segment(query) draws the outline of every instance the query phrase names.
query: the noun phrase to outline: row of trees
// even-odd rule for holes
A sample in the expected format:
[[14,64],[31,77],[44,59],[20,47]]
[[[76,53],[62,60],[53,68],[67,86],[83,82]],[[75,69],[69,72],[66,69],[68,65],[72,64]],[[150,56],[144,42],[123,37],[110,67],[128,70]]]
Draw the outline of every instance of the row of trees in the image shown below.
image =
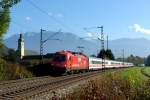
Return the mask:
[[144,58],[143,57],[135,56],[131,54],[131,55],[123,59],[124,58],[118,58],[115,60],[119,61],[123,61],[124,60],[126,62],[130,62],[137,66],[140,66],[145,63]]
[[131,54],[131,55],[125,58],[117,58],[115,59],[114,55],[111,50],[112,49],[109,49],[105,50],[100,50],[100,51],[97,56],[99,58],[103,58],[111,60],[115,60],[120,61],[130,62],[137,66],[140,66],[144,64],[150,66],[150,55],[146,58],[148,59],[142,58],[144,57],[135,56]]
[[111,50],[112,49],[108,49],[106,50],[103,49],[101,50],[100,51],[97,55],[97,56],[93,54],[93,55],[90,56],[92,57],[103,58],[111,60],[115,60],[115,57]]

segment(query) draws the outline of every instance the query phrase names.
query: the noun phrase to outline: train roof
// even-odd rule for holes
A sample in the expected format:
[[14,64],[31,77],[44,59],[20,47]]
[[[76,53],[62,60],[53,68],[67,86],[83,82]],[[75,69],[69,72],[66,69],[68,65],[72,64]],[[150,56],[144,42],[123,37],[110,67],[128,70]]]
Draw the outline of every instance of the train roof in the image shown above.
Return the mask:
[[81,52],[77,52],[66,50],[61,50],[63,51],[59,51],[55,53],[68,53],[66,52],[76,55],[74,54],[79,54],[84,56],[87,57],[88,57],[88,56]]
[[[108,61],[115,62],[124,63],[121,61],[111,60],[105,59],[105,61]],[[91,59],[96,59],[94,60],[98,59],[96,60],[102,60],[102,58],[90,57],[88,58]],[[133,64],[134,63],[129,62],[123,62],[125,63]]]

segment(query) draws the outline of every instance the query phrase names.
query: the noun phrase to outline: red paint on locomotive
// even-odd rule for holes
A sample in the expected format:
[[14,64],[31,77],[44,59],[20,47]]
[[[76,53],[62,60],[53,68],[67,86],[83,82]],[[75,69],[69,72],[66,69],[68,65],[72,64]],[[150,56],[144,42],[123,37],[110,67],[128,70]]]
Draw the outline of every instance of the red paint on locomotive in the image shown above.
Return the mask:
[[65,51],[59,51],[61,52],[56,52],[51,63],[54,68],[56,68],[58,70],[77,70],[88,69],[89,64],[88,57],[82,53],[77,52]]

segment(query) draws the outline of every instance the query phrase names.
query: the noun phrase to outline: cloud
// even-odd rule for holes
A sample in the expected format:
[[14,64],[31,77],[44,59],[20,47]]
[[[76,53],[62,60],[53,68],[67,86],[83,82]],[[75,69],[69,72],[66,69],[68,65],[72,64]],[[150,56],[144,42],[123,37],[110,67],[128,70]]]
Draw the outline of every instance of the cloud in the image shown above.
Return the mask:
[[91,33],[89,32],[87,33],[88,37],[86,38],[93,39],[97,39],[98,37],[97,38],[96,33]]
[[150,35],[150,29],[147,29],[142,27],[138,24],[135,24],[131,27],[130,25],[130,29],[131,28],[135,30],[135,32],[139,32]]
[[25,21],[30,21],[31,19],[31,18],[27,16],[25,19],[27,20]]
[[64,17],[64,15],[60,13],[56,14],[56,18],[57,17],[61,18]]
[[87,34],[89,37],[93,37],[93,34],[92,33],[88,33]]
[[56,13],[48,12],[48,15],[52,17],[63,18],[65,16],[61,13]]

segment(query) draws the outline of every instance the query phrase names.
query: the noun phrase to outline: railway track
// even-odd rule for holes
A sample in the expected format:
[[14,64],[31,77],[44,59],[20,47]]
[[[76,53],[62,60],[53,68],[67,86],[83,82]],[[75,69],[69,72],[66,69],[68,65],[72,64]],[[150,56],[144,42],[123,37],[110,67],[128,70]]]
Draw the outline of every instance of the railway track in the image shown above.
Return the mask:
[[67,85],[70,84],[83,80],[90,79],[88,78],[93,77],[97,75],[98,75],[99,72],[103,72],[101,71],[94,71],[96,72],[91,72],[79,74],[76,74],[68,76],[64,76],[53,78],[47,77],[49,76],[43,77],[42,77],[26,79],[17,80],[1,82],[0,85],[0,99],[3,100],[21,100],[28,99],[44,95],[48,93],[51,91],[56,89]]

